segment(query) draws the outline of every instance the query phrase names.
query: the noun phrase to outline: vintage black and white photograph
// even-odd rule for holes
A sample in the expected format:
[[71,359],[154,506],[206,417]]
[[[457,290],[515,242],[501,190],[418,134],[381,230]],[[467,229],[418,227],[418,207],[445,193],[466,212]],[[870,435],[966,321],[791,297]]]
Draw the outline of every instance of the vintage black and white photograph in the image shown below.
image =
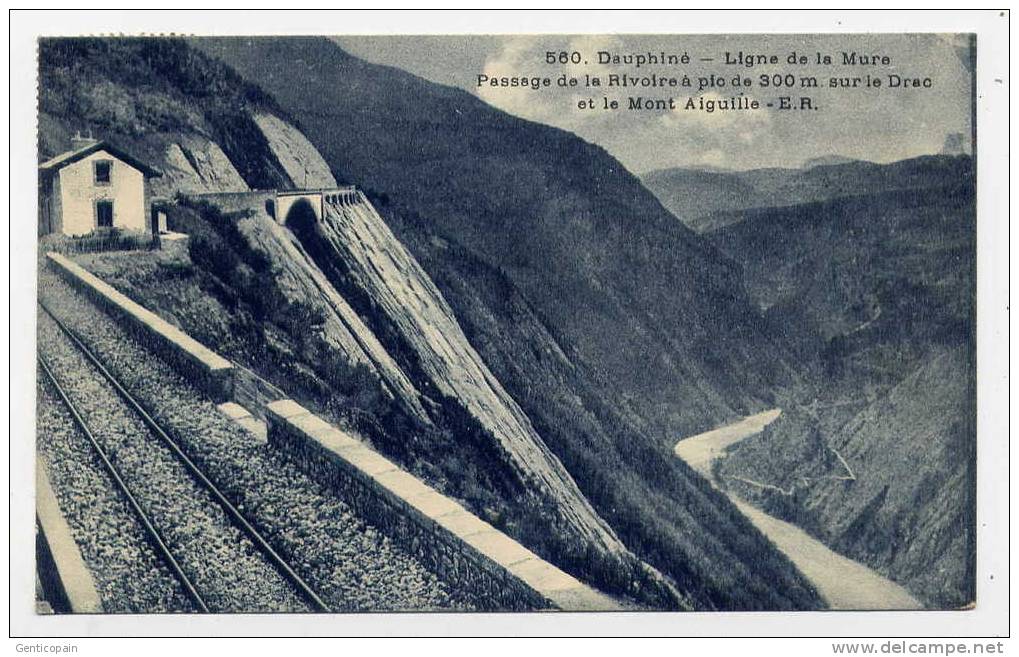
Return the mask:
[[37,126],[37,218],[35,333],[35,608],[39,616],[521,612],[958,611],[977,607],[977,134],[976,68],[982,45],[974,33],[343,34],[332,35],[42,35],[36,40]]

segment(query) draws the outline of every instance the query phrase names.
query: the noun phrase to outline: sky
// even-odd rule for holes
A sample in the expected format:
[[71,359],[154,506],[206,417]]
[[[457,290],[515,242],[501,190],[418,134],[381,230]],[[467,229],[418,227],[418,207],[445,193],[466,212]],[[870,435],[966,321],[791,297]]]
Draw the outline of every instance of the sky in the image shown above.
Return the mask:
[[[932,35],[832,34],[826,35],[575,35],[341,36],[334,40],[349,52],[371,62],[398,67],[434,82],[459,87],[516,116],[565,129],[605,148],[635,173],[676,166],[715,167],[740,170],[776,166],[795,167],[812,158],[836,155],[879,162],[888,162],[940,151],[948,134],[962,132],[967,149],[970,141],[971,85],[967,40],[964,35]],[[608,89],[604,84],[610,74],[699,78],[714,73],[727,80],[725,88]],[[753,86],[743,89],[743,97],[760,101],[762,110],[702,112],[683,108],[688,98],[720,99],[733,97],[732,77],[751,78]],[[627,54],[662,53],[691,56],[690,64],[599,64],[598,53]],[[477,86],[477,76],[535,76],[552,78],[552,87],[541,90]],[[818,88],[782,90],[760,88],[758,76],[775,74],[818,77]],[[840,91],[826,87],[829,77],[867,77],[882,78],[883,87]],[[625,110],[629,96],[675,98],[677,109]],[[841,64],[842,51],[890,56],[890,65],[865,66]],[[778,96],[810,96],[818,110],[781,110],[764,106],[767,102],[778,103]],[[726,51],[734,58],[739,53],[777,55],[779,63],[750,66],[724,64]],[[571,77],[598,76],[604,83],[602,88],[558,87],[555,80],[564,73]],[[625,108],[615,111],[577,109],[578,102],[594,97],[600,105],[602,96],[618,99]],[[930,89],[888,88],[888,75],[930,79]],[[581,52],[580,64],[546,64],[546,51]],[[832,56],[835,66],[819,66],[814,63],[818,52]],[[794,52],[809,59],[807,64],[788,65],[787,58]]]

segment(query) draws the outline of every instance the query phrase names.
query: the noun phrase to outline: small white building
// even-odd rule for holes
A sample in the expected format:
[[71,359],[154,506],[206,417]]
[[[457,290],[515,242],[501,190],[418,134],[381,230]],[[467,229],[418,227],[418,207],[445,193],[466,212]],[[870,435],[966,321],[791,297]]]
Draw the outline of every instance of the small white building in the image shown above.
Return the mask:
[[146,191],[146,179],[161,175],[157,171],[106,142],[76,137],[72,142],[72,149],[39,165],[39,234],[62,233],[69,235],[82,235],[90,233],[99,228],[114,227],[141,232],[150,230]]

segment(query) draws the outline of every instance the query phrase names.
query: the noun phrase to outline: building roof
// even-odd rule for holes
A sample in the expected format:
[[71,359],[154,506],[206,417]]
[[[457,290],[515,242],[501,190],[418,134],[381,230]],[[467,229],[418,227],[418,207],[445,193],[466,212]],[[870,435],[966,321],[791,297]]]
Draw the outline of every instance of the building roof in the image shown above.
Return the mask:
[[128,154],[122,150],[104,141],[96,141],[83,147],[60,154],[40,164],[39,168],[40,172],[47,173],[55,172],[64,167],[80,160],[98,151],[105,151],[140,171],[147,177],[161,177],[161,172]]

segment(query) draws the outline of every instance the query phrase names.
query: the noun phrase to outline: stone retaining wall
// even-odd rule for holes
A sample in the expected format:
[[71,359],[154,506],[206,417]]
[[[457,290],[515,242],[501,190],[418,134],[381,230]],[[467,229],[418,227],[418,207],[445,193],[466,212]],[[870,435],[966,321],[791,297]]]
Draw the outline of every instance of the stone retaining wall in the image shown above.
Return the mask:
[[286,394],[280,389],[241,365],[234,364],[232,393],[234,401],[248,410],[251,414],[260,418],[264,418],[266,405],[272,402],[286,398]]
[[252,373],[231,363],[62,255],[48,253],[49,263],[67,280],[120,321],[143,342],[151,346],[192,383],[203,389],[217,404],[234,400],[267,421],[269,443],[290,453],[313,474],[336,491],[356,512],[411,552],[458,591],[473,599],[480,607],[495,610],[561,609],[575,611],[602,611],[622,609],[615,600],[591,588],[534,554],[522,545],[392,463],[360,441],[335,428],[291,400],[271,400],[283,393]]
[[242,211],[250,209],[264,208],[267,201],[275,201],[276,194],[275,190],[254,190],[238,192],[209,192],[186,194],[187,199],[207,202],[217,206],[223,213]]
[[415,555],[453,587],[473,598],[480,606],[494,610],[529,610],[554,608],[577,611],[601,611],[622,609],[613,599],[593,589],[534,554],[519,543],[406,472],[358,440],[322,420],[292,400],[281,400],[265,406],[269,443],[294,455],[314,476],[331,487],[362,516]]
[[102,613],[102,606],[92,577],[83,560],[49,482],[44,462],[40,457],[36,469],[36,514],[37,534],[36,539],[37,573],[48,601],[55,611],[66,613]]
[[46,255],[53,268],[74,286],[120,321],[143,343],[154,348],[187,379],[199,387],[217,403],[232,400],[234,368],[231,362],[209,349],[154,313],[146,309],[64,256],[51,252]]

